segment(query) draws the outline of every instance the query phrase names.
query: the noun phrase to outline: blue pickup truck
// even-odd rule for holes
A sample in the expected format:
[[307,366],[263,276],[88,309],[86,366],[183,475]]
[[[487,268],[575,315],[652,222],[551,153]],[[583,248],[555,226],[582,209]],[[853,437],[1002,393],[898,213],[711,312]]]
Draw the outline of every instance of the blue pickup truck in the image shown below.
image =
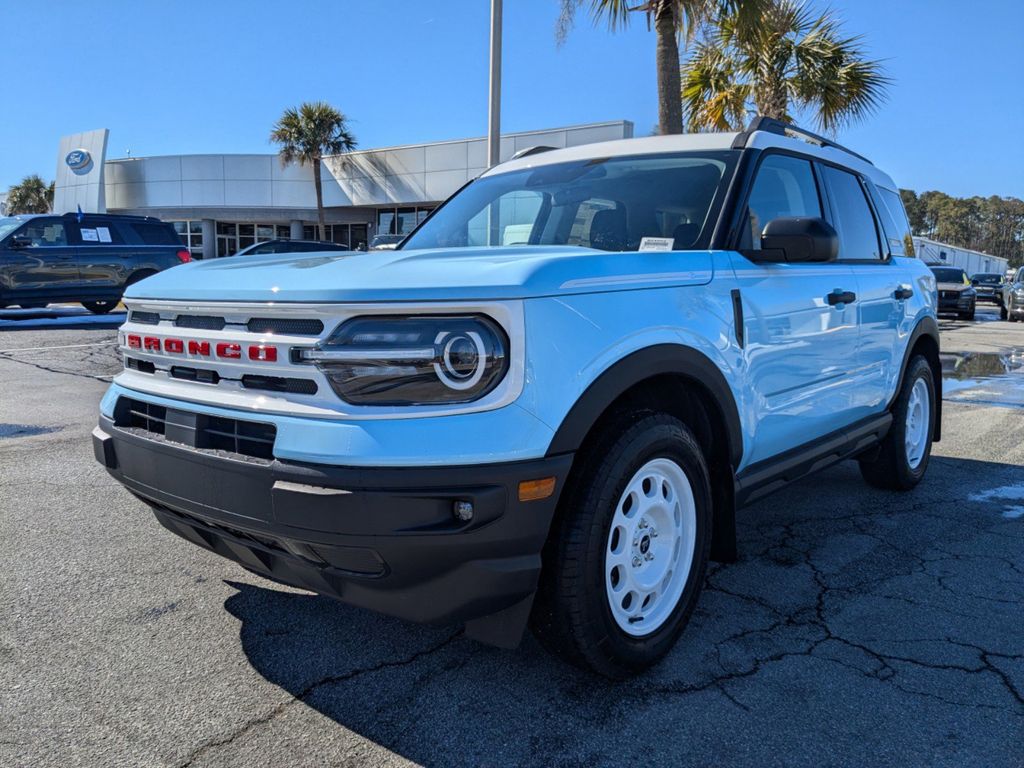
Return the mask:
[[0,218],[0,308],[15,305],[25,308],[35,308],[58,302],[79,302],[94,314],[110,312],[119,302],[127,286],[167,268],[189,262],[191,258],[172,225],[151,217],[104,214],[22,215]]
[[173,533],[268,577],[412,621],[464,624],[469,638],[514,647],[529,624],[546,646],[570,661],[611,677],[626,677],[655,663],[669,651],[694,612],[708,561],[736,558],[735,510],[835,461],[856,459],[867,483],[906,492],[923,479],[941,424],[941,377],[934,274],[910,252],[909,226],[894,181],[872,163],[823,137],[763,118],[742,133],[650,137],[527,153],[487,171],[447,201],[395,250],[356,256],[327,253],[217,260],[167,271],[127,289],[128,320],[118,333],[125,366],[103,399],[93,440],[96,458]]

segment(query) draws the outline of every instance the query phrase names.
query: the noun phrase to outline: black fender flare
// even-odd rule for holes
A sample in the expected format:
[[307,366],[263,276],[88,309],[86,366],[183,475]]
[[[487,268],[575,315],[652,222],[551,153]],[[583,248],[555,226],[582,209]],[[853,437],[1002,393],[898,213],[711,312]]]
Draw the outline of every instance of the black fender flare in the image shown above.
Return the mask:
[[[936,319],[930,316],[925,316],[917,323],[908,340],[901,365],[897,386],[887,405],[887,409],[891,411],[902,387],[907,367],[910,361],[912,353],[919,340],[924,336],[930,337],[934,340],[937,351],[941,349],[939,328]],[[938,443],[941,439],[942,411],[942,379],[941,368],[938,358],[934,361],[929,361],[933,372],[933,381],[936,395],[935,410],[935,423],[933,441]]]
[[740,418],[732,391],[720,369],[702,352],[681,344],[658,344],[638,350],[619,360],[599,375],[586,389],[569,411],[558,428],[548,448],[547,456],[577,451],[592,427],[613,402],[632,387],[655,376],[667,374],[679,375],[691,380],[706,391],[716,404],[727,426],[728,448],[732,466],[738,466],[742,458],[743,444]]

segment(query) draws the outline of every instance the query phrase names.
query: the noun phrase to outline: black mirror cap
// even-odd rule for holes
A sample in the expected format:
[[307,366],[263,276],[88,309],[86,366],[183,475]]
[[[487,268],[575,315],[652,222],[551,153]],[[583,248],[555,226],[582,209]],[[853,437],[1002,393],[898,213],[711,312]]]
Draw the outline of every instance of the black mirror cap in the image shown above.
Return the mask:
[[811,217],[779,217],[768,222],[764,228],[761,239],[762,250],[765,254],[764,261],[782,261],[790,263],[815,263],[836,261],[839,250],[839,241],[837,232],[830,224],[821,218]]

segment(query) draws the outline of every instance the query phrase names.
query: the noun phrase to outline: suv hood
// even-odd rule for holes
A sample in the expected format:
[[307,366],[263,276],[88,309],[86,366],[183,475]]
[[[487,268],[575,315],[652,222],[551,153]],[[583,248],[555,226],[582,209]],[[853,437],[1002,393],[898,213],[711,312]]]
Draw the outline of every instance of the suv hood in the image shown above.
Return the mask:
[[710,283],[713,273],[711,252],[608,252],[570,246],[530,246],[346,253],[320,253],[258,256],[241,259],[226,258],[175,266],[127,288],[126,299],[143,299],[230,302],[308,302],[312,303],[512,299],[551,295]]
[[940,290],[961,292],[972,286],[967,286],[959,282],[937,282],[937,289]]

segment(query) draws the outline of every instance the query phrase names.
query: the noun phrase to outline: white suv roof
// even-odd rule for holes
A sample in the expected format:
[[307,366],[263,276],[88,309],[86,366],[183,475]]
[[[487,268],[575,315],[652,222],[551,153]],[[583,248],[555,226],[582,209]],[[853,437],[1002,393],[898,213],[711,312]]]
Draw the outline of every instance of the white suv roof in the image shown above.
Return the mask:
[[[709,150],[727,150],[737,148],[759,149],[776,148],[787,149],[849,168],[861,174],[879,186],[896,192],[897,187],[889,175],[881,171],[865,159],[840,146],[824,142],[830,141],[811,133],[773,121],[762,121],[772,126],[773,130],[759,130],[756,118],[751,131],[741,132],[682,134],[625,139],[540,151],[509,160],[486,171],[483,176],[559,163],[610,157]],[[797,136],[807,136],[806,140]]]

